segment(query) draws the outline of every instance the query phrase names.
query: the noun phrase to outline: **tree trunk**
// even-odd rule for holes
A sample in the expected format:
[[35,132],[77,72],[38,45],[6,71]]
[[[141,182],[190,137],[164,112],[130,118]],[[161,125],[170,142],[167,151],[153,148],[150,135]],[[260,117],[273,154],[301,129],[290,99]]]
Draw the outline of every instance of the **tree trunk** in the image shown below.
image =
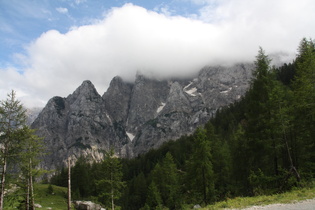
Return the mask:
[[70,157],[68,160],[68,210],[71,210],[71,172]]
[[27,180],[27,184],[26,188],[27,186],[26,195],[26,199],[25,204],[26,210],[29,210],[29,206],[30,194],[30,179],[29,178],[30,172],[28,172]]
[[115,208],[114,203],[114,197],[113,182],[113,175],[111,171],[111,178],[110,176],[111,182],[111,200],[112,210],[116,209]]
[[30,170],[29,174],[30,172],[29,179],[29,190],[30,196],[29,194],[31,209],[34,210],[35,210],[34,194],[33,180],[32,171],[32,160],[30,157]]
[[296,178],[299,183],[300,181],[300,175],[297,170],[293,164],[293,163],[289,147],[287,141],[285,142],[286,144],[286,146],[289,158],[290,164],[290,172],[293,173],[293,174]]
[[116,209],[115,208],[114,205],[114,201],[113,188],[111,191],[111,200],[112,210]]
[[[285,129],[285,126],[282,121],[282,128],[283,138],[285,142],[285,144],[287,151],[288,157],[290,164],[290,172],[293,173],[293,174],[296,178],[299,183],[300,181],[300,175],[295,166],[294,165],[291,154],[290,149],[288,143],[287,137]],[[279,106],[281,112],[281,105],[280,107]]]
[[6,169],[7,165],[6,167],[7,162],[6,164],[6,158],[4,154],[3,162],[3,166],[2,164],[3,169],[1,175],[2,175],[1,180],[1,190],[0,194],[1,192],[0,197],[0,210],[3,210],[4,195],[5,187],[5,183]]
[[207,181],[205,175],[205,171],[204,167],[202,171],[203,183],[203,198],[204,196],[203,200],[204,198],[204,203],[207,204],[207,188],[206,183]]

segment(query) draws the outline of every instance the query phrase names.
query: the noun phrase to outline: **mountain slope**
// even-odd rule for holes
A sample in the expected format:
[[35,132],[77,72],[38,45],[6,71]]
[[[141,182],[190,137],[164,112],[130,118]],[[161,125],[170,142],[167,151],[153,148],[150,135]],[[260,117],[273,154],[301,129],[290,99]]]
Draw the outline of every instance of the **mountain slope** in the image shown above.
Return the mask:
[[122,157],[131,157],[157,147],[167,140],[176,139],[183,135],[190,134],[199,126],[207,122],[220,107],[225,106],[240,98],[247,90],[253,64],[239,64],[231,67],[206,67],[201,70],[196,78],[184,79],[170,79],[160,80],[148,78],[141,74],[137,75],[134,83],[126,83],[119,77],[113,78],[107,91],[101,97],[97,92],[94,86],[90,81],[86,81],[66,98],[55,97],[50,100],[34,122],[31,127],[37,129],[37,134],[43,137],[48,150],[48,154],[42,164],[43,168],[52,169],[62,166],[68,157],[75,160],[80,156],[89,157],[97,161],[103,159],[103,152],[113,147],[118,155]]

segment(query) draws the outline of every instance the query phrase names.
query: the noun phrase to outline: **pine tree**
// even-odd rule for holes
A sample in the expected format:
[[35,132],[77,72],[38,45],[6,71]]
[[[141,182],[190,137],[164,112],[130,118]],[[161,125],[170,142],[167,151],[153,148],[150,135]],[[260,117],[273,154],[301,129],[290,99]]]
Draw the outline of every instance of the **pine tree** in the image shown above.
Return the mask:
[[315,102],[314,104],[315,95],[315,44],[313,40],[307,40],[305,37],[300,43],[298,51],[299,53],[296,60],[296,76],[292,84],[293,90],[294,99],[292,105],[292,112],[294,115],[294,123],[295,139],[297,146],[296,150],[297,160],[297,166],[301,168],[306,173],[311,177],[315,172],[315,157],[314,152],[315,148],[314,144],[315,134]]
[[72,187],[73,192],[77,192],[77,193],[74,197],[74,199],[79,199],[86,198],[90,195],[91,191],[91,177],[89,173],[90,171],[90,164],[83,158],[85,157],[79,157],[74,166],[71,173],[72,177],[71,179]]
[[150,177],[155,184],[156,182],[157,189],[161,196],[163,206],[165,206],[171,209],[174,209],[178,207],[180,203],[179,188],[179,178],[177,172],[177,168],[172,155],[168,152],[167,152],[163,160],[156,164],[150,175]]
[[151,209],[157,209],[162,206],[162,199],[159,191],[157,186],[154,181],[152,181],[148,188],[148,195],[146,201],[146,206],[147,206]]
[[25,192],[25,201],[26,209],[34,209],[34,186],[33,181],[37,175],[39,175],[41,170],[35,168],[39,163],[39,158],[43,153],[44,149],[42,139],[34,134],[35,131],[24,126],[22,131],[23,139],[21,143],[22,150],[18,157],[19,163],[18,163],[21,173],[18,177],[23,181],[20,184]]
[[260,48],[255,62],[255,69],[253,73],[254,77],[251,83],[251,86],[246,96],[249,97],[246,114],[246,121],[245,134],[247,139],[247,143],[250,148],[248,151],[251,159],[248,163],[249,170],[255,170],[259,168],[263,169],[263,167],[269,164],[265,161],[269,161],[265,158],[268,153],[269,155],[270,136],[268,132],[267,132],[269,124],[269,106],[268,108],[269,94],[270,80],[269,76],[270,64],[270,60],[262,48]]
[[[290,174],[295,176],[297,181],[300,182],[300,175],[297,169],[296,164],[293,160],[293,156],[292,149],[295,146],[289,141],[292,135],[292,110],[290,106],[290,102],[292,101],[292,91],[277,80],[271,80],[271,86],[269,96],[270,122],[270,128],[273,139],[273,148],[275,175],[280,175],[280,169],[285,169]],[[286,177],[285,180],[281,180],[280,186],[278,187],[282,188],[288,177]]]
[[26,119],[25,110],[20,102],[16,98],[16,93],[12,89],[12,92],[8,94],[7,99],[3,101],[1,101],[0,106],[0,146],[1,144],[0,153],[1,182],[0,201],[0,210],[4,209],[3,208],[4,196],[5,191],[7,170],[7,164],[9,159],[16,158],[21,150],[21,146],[20,142],[22,141],[23,137],[23,132],[21,132],[26,123]]
[[176,208],[177,205],[178,207],[179,198],[179,194],[178,196],[179,190],[178,178],[176,165],[174,162],[172,155],[168,152],[162,162],[162,176],[163,182],[162,180],[163,185],[160,187],[162,196],[164,203],[168,208],[172,209]]
[[133,209],[139,209],[146,203],[147,193],[147,188],[146,177],[145,177],[143,172],[142,172],[128,182],[128,188],[124,194],[124,196],[122,196],[126,199],[122,202],[124,203],[124,208]]
[[189,180],[188,187],[191,192],[193,197],[195,198],[195,202],[203,202],[205,205],[213,201],[215,196],[214,193],[214,176],[212,162],[211,148],[211,144],[206,134],[206,129],[198,128],[194,135],[194,147],[193,152],[190,159],[187,164],[188,171],[187,174],[187,180]]
[[[243,123],[244,127],[244,134],[243,147],[248,157],[244,163],[249,169],[245,175],[251,181],[252,189],[252,193],[266,193],[273,189],[282,188],[285,181],[281,176],[283,176],[283,169],[288,169],[299,179],[299,174],[292,160],[291,149],[288,140],[290,125],[290,114],[288,108],[288,101],[290,97],[290,91],[285,88],[283,84],[276,79],[276,70],[270,67],[270,60],[261,47],[255,61],[256,68],[253,73],[254,77],[252,81],[251,86],[246,96],[247,104],[247,108],[245,113],[246,123]],[[289,162],[289,168],[286,162]]]
[[122,166],[120,160],[114,155],[114,151],[112,148],[110,151],[105,154],[105,158],[102,164],[102,170],[103,172],[101,180],[100,179],[97,183],[99,192],[99,199],[105,204],[111,207],[112,210],[116,209],[115,208],[115,200],[119,199],[122,193],[122,189],[124,188],[125,184],[122,180]]
[[207,138],[211,140],[211,144],[213,168],[215,181],[215,185],[216,193],[219,198],[225,197],[227,193],[229,193],[230,189],[229,188],[229,183],[231,171],[231,161],[230,150],[228,145],[226,141],[223,140],[223,138],[219,138],[219,136],[215,134],[214,125],[210,122],[208,122],[205,126],[205,127],[207,134]]

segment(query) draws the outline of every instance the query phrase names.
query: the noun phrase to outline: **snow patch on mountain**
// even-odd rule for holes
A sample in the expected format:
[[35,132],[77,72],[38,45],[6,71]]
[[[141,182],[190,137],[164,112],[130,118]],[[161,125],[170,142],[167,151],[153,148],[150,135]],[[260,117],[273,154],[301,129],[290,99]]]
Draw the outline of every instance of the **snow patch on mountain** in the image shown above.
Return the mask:
[[158,113],[162,111],[166,104],[165,103],[161,103],[161,104],[158,108],[156,112]]
[[127,135],[131,141],[133,140],[135,136],[131,133],[127,132],[126,133]]
[[223,91],[219,91],[221,92],[219,93],[226,94],[232,90],[232,87],[231,87],[228,89]]
[[194,87],[193,88],[189,90],[185,90],[186,93],[192,96],[197,96],[196,92],[197,94],[197,89],[198,88]]

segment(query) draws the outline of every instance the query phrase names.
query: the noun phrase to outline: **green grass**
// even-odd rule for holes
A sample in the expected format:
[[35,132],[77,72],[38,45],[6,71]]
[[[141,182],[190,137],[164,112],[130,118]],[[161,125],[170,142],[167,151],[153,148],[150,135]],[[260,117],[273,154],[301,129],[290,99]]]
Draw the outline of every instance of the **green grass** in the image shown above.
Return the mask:
[[[53,193],[48,193],[48,184],[35,184],[34,188],[35,198],[35,204],[39,204],[43,207],[41,209],[63,210],[67,209],[67,188],[55,186],[51,186],[53,187]],[[20,204],[16,201],[11,201],[13,202],[7,201],[7,203],[5,199],[5,209],[10,210],[17,209],[16,207]],[[18,195],[12,195],[16,198],[14,199],[18,198]]]
[[248,207],[252,206],[256,206],[272,204],[279,203],[291,203],[303,200],[315,198],[315,185],[313,185],[306,188],[296,189],[285,193],[265,196],[247,197],[239,197],[231,199],[229,199],[225,201],[218,202],[212,205],[210,205],[205,208],[202,209],[204,210],[208,210],[225,209],[234,208],[239,209]]
[[[293,190],[292,191],[280,194],[252,197],[239,197],[231,199],[228,199],[225,201],[218,202],[205,208],[202,210],[208,210],[225,209],[234,208],[239,209],[248,207],[252,206],[273,204],[274,203],[290,203],[303,200],[315,198],[315,183],[306,188],[302,188]],[[55,186],[53,186],[53,193],[48,193],[48,184],[35,184],[35,203],[39,204],[43,207],[40,209],[48,209],[49,207],[54,210],[63,210],[67,209],[67,197],[66,199],[67,192],[67,188]],[[9,202],[5,200],[5,210],[11,210],[16,209],[16,206],[18,206],[18,202],[13,203],[10,207],[8,206]],[[15,195],[11,197],[19,198]]]
[[48,193],[48,184],[38,184],[36,185],[35,186],[35,203],[41,204],[42,208],[42,209],[46,209],[50,207],[55,210],[62,210],[67,209],[67,188],[55,186],[53,186],[53,193]]

